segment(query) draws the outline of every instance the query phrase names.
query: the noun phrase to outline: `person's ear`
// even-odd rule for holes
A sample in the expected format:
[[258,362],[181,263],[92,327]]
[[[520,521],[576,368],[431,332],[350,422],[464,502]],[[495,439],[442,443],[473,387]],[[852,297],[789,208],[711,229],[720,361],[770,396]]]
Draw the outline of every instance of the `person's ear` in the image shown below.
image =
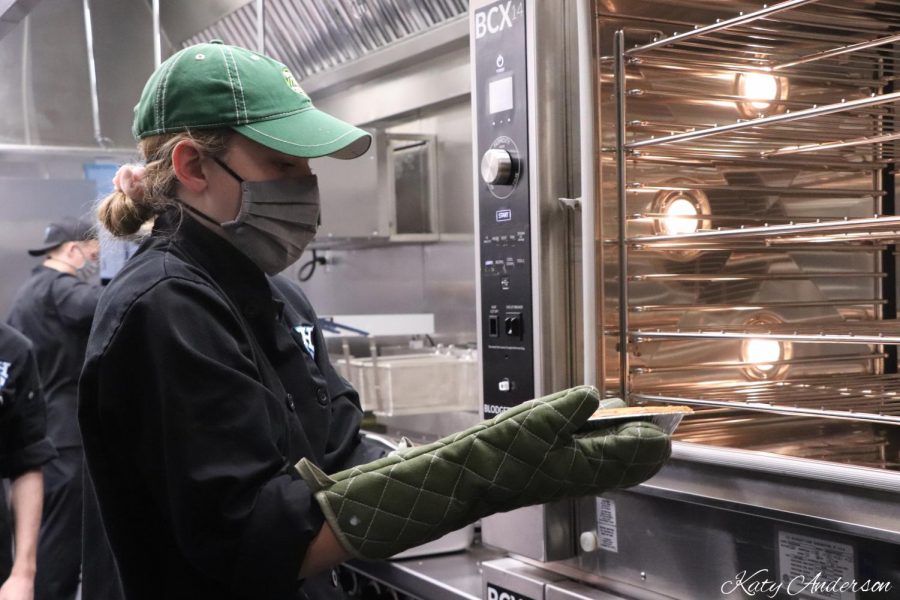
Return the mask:
[[208,182],[203,165],[203,156],[191,140],[182,140],[174,146],[172,157],[173,169],[176,177],[181,185],[187,190],[193,193],[201,193],[207,189]]
[[64,243],[59,249],[57,256],[61,256],[68,261],[74,258],[80,258],[77,256],[77,243],[73,241],[69,241]]

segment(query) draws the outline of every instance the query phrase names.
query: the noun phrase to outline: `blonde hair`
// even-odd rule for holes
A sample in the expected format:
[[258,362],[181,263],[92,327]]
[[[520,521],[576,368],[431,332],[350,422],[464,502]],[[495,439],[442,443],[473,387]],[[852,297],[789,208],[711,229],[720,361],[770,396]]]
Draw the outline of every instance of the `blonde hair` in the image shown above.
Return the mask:
[[172,162],[172,153],[177,143],[190,139],[201,153],[215,155],[224,151],[227,144],[234,132],[229,129],[211,129],[209,130],[189,131],[153,136],[142,139],[138,145],[145,162],[145,171],[142,178],[143,194],[138,198],[129,197],[120,189],[115,190],[100,202],[97,208],[97,217],[101,224],[115,237],[126,237],[134,235],[149,221],[165,211],[169,207],[177,204],[175,197],[177,181]]

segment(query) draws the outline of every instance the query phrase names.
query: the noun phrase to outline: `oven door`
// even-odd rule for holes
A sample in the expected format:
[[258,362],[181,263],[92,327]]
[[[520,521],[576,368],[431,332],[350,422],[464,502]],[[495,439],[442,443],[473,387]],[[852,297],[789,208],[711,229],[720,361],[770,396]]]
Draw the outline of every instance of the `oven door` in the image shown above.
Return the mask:
[[[472,3],[473,112],[479,218],[479,302],[486,417],[524,399],[508,392],[526,390],[536,395],[580,383],[595,383],[606,396],[622,396],[631,404],[685,404],[696,412],[678,429],[671,462],[656,478],[632,490],[609,495],[615,509],[597,499],[512,513],[485,523],[485,541],[543,561],[569,557],[557,566],[591,582],[598,577],[663,593],[679,572],[666,570],[660,553],[679,556],[682,575],[718,561],[724,570],[758,564],[789,575],[793,548],[832,544],[857,576],[863,563],[884,574],[890,563],[847,548],[900,542],[900,520],[896,506],[900,411],[898,400],[895,243],[900,227],[894,204],[898,144],[896,79],[898,3],[794,0],[761,8],[747,1],[584,0],[558,3],[511,3],[525,8],[523,30],[502,29],[502,2]],[[504,77],[497,58],[523,43],[526,82],[514,97],[526,118],[509,158],[518,171],[519,207],[503,204],[504,146],[493,110],[508,104],[491,98],[490,83]],[[498,224],[500,211],[528,209],[523,250]],[[520,310],[530,328],[526,351],[512,349],[506,317]],[[531,294],[516,289],[518,272],[530,277]],[[710,590],[675,587],[685,597],[703,597]],[[743,541],[734,532],[749,527],[757,534]],[[517,386],[519,373],[530,373],[527,387]],[[704,546],[705,533],[720,541]],[[807,529],[829,532],[822,540]],[[878,555],[896,558],[896,549]]]
[[[815,577],[899,581],[900,512],[894,499],[900,490],[900,383],[897,373],[896,246],[900,225],[894,206],[900,96],[894,89],[900,55],[900,5],[896,2],[839,3],[828,0],[792,0],[766,6],[737,1],[605,0],[592,3],[593,71],[598,115],[594,167],[596,200],[595,273],[598,283],[585,302],[598,321],[596,335],[583,317],[585,373],[595,371],[603,393],[637,405],[679,404],[695,410],[676,431],[672,462],[656,477],[638,488],[579,502],[576,530],[583,544],[569,565],[589,580],[599,577],[618,590],[629,585],[677,597],[717,597],[738,572],[764,570],[777,581]],[[800,560],[826,548],[842,567],[821,559]]]

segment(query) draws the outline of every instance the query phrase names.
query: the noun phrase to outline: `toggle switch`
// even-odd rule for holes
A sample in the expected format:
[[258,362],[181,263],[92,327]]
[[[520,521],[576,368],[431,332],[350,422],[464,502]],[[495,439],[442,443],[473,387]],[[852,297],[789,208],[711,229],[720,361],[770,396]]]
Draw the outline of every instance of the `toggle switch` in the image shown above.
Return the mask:
[[519,339],[523,339],[524,330],[523,321],[520,313],[507,313],[507,314],[504,320],[504,330],[507,336]]
[[499,316],[495,315],[490,315],[488,319],[488,335],[495,338],[499,336]]

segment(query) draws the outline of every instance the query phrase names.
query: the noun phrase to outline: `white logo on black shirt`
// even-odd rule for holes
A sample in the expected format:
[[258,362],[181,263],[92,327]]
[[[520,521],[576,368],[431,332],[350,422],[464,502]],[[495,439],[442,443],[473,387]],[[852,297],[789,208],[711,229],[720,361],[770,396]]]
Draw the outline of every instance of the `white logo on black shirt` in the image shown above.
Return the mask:
[[312,325],[305,324],[296,326],[295,329],[301,336],[305,348],[309,355],[315,360],[315,347],[313,337],[314,326]]
[[0,361],[0,389],[4,386],[8,378],[9,374],[9,370],[12,364],[9,362]]

